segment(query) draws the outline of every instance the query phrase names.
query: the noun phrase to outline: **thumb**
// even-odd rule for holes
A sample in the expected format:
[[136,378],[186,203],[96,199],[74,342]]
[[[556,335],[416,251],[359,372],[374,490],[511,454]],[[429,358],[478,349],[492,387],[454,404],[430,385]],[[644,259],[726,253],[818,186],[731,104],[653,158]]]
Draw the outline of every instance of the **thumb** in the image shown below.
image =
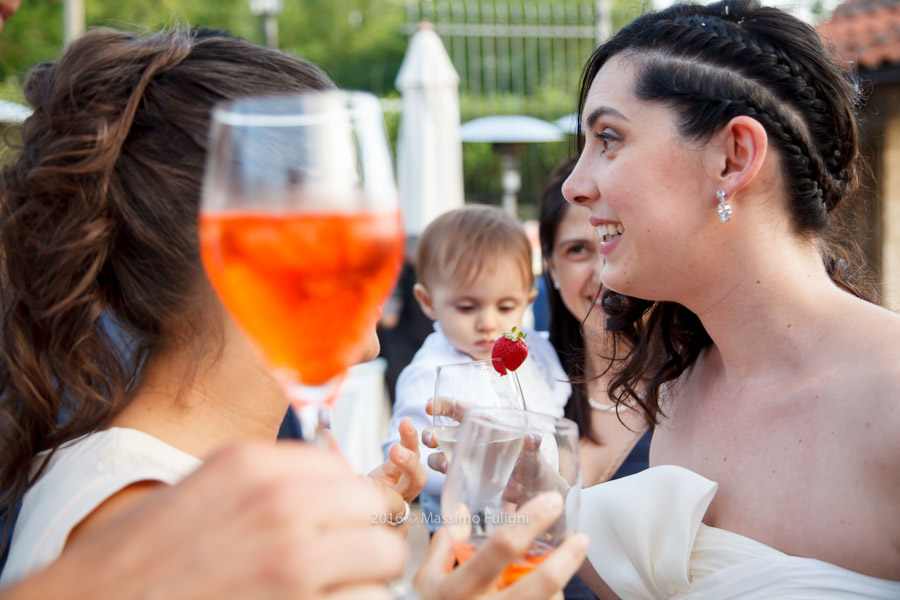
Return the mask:
[[323,442],[322,446],[339,455],[342,455],[341,449],[334,433],[329,429],[324,429],[316,434],[321,437]]

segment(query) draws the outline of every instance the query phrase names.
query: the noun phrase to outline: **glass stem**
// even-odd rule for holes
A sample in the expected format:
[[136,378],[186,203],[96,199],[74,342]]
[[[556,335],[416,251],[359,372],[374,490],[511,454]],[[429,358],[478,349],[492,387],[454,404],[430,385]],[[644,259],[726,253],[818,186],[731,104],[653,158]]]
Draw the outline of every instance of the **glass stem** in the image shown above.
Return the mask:
[[329,447],[328,437],[322,435],[323,430],[330,429],[330,412],[329,408],[313,404],[303,404],[295,407],[300,424],[302,436],[304,441],[320,444]]

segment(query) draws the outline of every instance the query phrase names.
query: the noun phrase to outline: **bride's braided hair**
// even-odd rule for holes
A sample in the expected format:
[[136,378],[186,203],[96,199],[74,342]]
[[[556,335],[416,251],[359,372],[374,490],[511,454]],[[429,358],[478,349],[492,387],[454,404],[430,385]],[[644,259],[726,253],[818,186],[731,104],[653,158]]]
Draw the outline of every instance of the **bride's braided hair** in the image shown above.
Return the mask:
[[[860,95],[852,78],[835,65],[813,28],[780,10],[760,6],[756,0],[728,0],[704,6],[681,4],[640,17],[594,51],[583,72],[578,114],[583,111],[588,91],[597,73],[612,56],[622,53],[634,58],[638,71],[634,92],[642,100],[665,103],[677,113],[682,136],[704,142],[736,116],[749,116],[761,122],[780,158],[794,234],[815,239],[832,238],[831,243],[819,243],[826,266],[836,282],[859,296],[874,301],[874,293],[863,269],[850,271],[852,249],[836,245],[835,211],[851,201],[859,185],[861,164],[854,111]],[[630,398],[640,402],[652,423],[658,418],[658,386],[677,378],[711,341],[696,315],[677,304],[636,299],[608,291],[604,300],[611,328],[628,339],[625,352],[610,387],[611,397]]]

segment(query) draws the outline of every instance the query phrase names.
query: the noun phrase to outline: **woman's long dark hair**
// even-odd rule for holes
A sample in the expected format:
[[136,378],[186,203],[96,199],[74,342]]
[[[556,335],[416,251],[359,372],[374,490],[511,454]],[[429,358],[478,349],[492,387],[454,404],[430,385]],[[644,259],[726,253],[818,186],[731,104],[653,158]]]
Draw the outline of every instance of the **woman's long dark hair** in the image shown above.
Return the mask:
[[[311,63],[219,33],[173,30],[142,38],[106,28],[89,32],[66,48],[59,61],[35,66],[25,81],[25,95],[34,112],[21,127],[22,142],[16,159],[0,173],[0,312],[0,509],[12,507],[30,486],[29,472],[36,455],[109,424],[141,382],[141,366],[162,351],[180,343],[195,349],[199,333],[214,327],[203,312],[210,289],[199,259],[197,220],[211,109],[216,102],[247,95],[334,87],[326,75]],[[111,331],[110,324],[130,343],[128,349]]]
[[[578,113],[582,114],[590,86],[603,65],[614,55],[628,52],[638,66],[634,94],[642,100],[664,103],[676,112],[683,137],[704,142],[737,115],[751,116],[760,122],[781,159],[794,234],[817,240],[827,270],[836,283],[863,299],[876,300],[869,269],[861,263],[860,252],[840,229],[841,213],[857,191],[861,168],[855,110],[859,92],[851,77],[836,66],[813,28],[781,10],[762,6],[755,0],[727,0],[707,5],[679,4],[640,17],[595,50],[583,70]],[[608,291],[604,292],[604,308],[609,316],[608,329],[630,343],[618,345],[625,353],[617,358],[609,389],[610,398],[638,401],[652,425],[659,419],[659,388],[679,377],[712,341],[696,315],[677,303],[648,301]]]
[[[565,407],[565,416],[577,423],[581,438],[595,439],[592,429],[591,414],[585,382],[585,348],[582,322],[567,309],[558,290],[554,286],[551,276],[545,264],[543,276],[549,311],[549,338],[558,355],[562,365],[572,384],[572,393]],[[576,155],[559,164],[546,183],[541,198],[539,217],[539,234],[542,256],[551,257],[555,246],[558,228],[566,213],[571,207],[562,194],[562,185],[572,172],[577,161]]]

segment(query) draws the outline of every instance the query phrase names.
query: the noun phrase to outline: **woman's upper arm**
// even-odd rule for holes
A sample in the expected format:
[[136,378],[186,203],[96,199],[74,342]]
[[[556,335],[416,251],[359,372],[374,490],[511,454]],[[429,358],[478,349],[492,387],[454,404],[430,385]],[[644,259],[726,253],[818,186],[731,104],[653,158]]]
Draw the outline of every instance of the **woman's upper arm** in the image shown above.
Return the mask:
[[619,600],[619,597],[610,589],[596,572],[588,559],[585,559],[578,571],[577,574],[593,593],[601,600]]
[[120,490],[106,499],[72,529],[66,540],[66,546],[84,534],[99,528],[113,520],[121,514],[134,506],[148,494],[162,486],[168,486],[165,482],[154,480],[143,480],[131,484]]

